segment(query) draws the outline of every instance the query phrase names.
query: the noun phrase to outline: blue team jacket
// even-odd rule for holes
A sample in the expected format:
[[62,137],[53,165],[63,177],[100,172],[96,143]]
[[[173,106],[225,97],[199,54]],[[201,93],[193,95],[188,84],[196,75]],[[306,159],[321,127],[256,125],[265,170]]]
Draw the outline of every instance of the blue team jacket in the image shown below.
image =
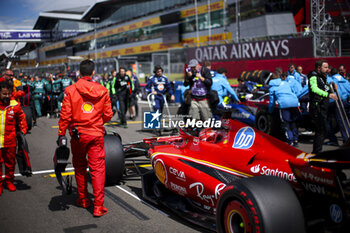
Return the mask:
[[335,75],[327,77],[327,82],[330,83],[334,82],[333,83],[337,84],[338,88],[338,92],[340,97],[345,102],[350,95],[350,85],[349,81],[347,81],[344,77],[339,74],[335,74]]
[[225,76],[221,74],[217,73],[212,79],[212,84],[211,89],[217,91],[219,99],[219,106],[223,101],[225,96],[227,96],[227,93],[231,94],[232,98],[233,98],[237,101],[239,100],[235,92],[230,85],[227,80]]
[[147,92],[157,91],[157,94],[164,94],[167,90],[172,96],[173,94],[173,90],[170,83],[167,78],[168,77],[163,76],[159,77],[155,76],[151,76],[148,80],[147,84],[145,88]]
[[299,103],[297,95],[293,92],[290,83],[286,80],[282,81],[279,77],[279,79],[274,79],[269,82],[269,87],[270,85],[269,92],[269,112],[272,113],[276,100],[278,103],[279,107],[283,109],[283,108],[298,107]]

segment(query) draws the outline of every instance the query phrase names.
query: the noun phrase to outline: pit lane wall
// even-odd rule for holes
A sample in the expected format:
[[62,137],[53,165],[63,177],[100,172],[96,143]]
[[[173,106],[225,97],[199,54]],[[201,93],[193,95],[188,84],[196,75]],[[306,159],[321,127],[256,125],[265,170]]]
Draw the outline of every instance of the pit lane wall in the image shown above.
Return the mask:
[[[304,37],[302,38],[289,38],[274,40],[270,40],[250,42],[226,44],[200,47],[187,49],[187,65],[190,59],[197,59],[199,62],[210,61],[213,69],[214,70],[221,67],[227,68],[229,78],[238,78],[243,71],[258,70],[268,70],[273,72],[276,67],[280,66],[283,70],[287,70],[288,64],[292,62],[296,65],[302,65],[305,74],[312,71],[316,60],[321,59],[320,57],[314,57],[313,48],[313,37]],[[337,67],[341,64],[350,65],[350,57],[326,57],[322,59],[328,60],[330,65]]]

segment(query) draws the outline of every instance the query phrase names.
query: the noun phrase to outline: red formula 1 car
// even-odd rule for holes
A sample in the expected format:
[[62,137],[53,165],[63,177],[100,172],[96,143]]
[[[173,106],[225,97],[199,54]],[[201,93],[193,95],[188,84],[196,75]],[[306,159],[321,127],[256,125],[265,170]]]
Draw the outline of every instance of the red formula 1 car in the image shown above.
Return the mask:
[[[151,161],[153,169],[142,176],[143,192],[144,199],[157,204],[165,205],[188,220],[205,227],[220,232],[252,232],[279,233],[322,232],[323,228],[330,232],[348,232],[349,219],[350,179],[346,169],[350,167],[350,150],[346,148],[335,151],[321,153],[317,155],[309,154],[288,145],[268,135],[235,120],[222,120],[222,128],[213,128],[203,129],[197,136],[181,130],[179,136],[144,139],[147,150],[147,155]],[[134,145],[129,145],[123,148],[127,155],[141,150]]]

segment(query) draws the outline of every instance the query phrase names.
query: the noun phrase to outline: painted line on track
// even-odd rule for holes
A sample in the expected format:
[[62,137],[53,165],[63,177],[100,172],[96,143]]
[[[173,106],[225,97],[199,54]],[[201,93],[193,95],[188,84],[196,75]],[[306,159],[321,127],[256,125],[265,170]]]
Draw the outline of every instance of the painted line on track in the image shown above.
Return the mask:
[[[49,170],[35,171],[32,172],[33,175],[44,174],[53,173],[56,171],[53,169]],[[72,167],[68,167],[70,168],[66,168],[66,171],[72,171],[75,169]],[[16,173],[15,175],[16,177],[21,176],[23,176],[19,173]],[[4,175],[3,176],[4,178]]]
[[128,194],[129,195],[142,203],[151,208],[157,212],[163,215],[164,216],[169,217],[169,215],[155,207],[155,206],[152,205],[139,198],[139,197],[125,189],[118,185],[114,186],[116,187],[122,191]]
[[117,196],[107,189],[105,189],[105,196],[109,197],[113,202],[121,207],[139,219],[143,221],[149,220],[149,217],[148,217],[125,201],[121,199],[121,198]]
[[[125,189],[118,185],[114,186],[116,187],[127,194],[132,197],[161,214],[164,216],[169,217],[169,215],[150,204],[139,198],[139,197]],[[130,212],[137,217],[142,220],[147,220],[147,217],[144,217],[143,214],[139,213],[139,212],[129,208],[129,206],[125,206],[123,201],[118,198],[113,194],[109,192],[107,195],[115,202],[118,202],[118,204],[122,205],[126,208],[130,210],[128,211]],[[46,174],[53,173],[46,177],[56,177],[56,176],[53,172],[55,172],[53,168],[49,170],[35,171],[32,172],[33,175]],[[68,171],[73,171],[73,172],[70,172],[62,173],[62,175],[70,175],[74,174],[74,170],[73,166],[68,168],[65,169]],[[140,167],[152,166],[150,164],[146,164],[144,165],[140,165]],[[14,175],[17,177],[22,176],[22,175],[18,173]],[[3,175],[2,178],[5,178],[5,175]]]
[[[139,124],[143,123],[143,121],[127,121],[127,124]],[[103,124],[107,126],[110,125],[119,125],[119,122],[111,122],[109,123],[108,123]],[[57,129],[60,127],[58,126],[52,126],[51,128]]]

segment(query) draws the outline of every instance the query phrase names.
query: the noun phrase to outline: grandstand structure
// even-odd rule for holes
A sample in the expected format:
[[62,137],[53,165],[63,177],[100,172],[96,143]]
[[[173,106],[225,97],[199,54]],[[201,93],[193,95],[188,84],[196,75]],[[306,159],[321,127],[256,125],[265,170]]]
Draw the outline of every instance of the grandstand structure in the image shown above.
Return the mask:
[[[15,53],[17,59],[12,62],[12,66],[16,71],[25,73],[64,72],[74,72],[78,70],[79,61],[87,58],[95,60],[98,74],[106,73],[121,66],[132,68],[139,77],[152,75],[154,65],[159,64],[163,66],[166,74],[172,79],[178,79],[182,77],[188,59],[196,58],[201,61],[210,60],[215,68],[222,66],[228,68],[231,77],[236,77],[244,69],[270,69],[279,65],[284,66],[291,61],[303,63],[307,68],[312,66],[316,58],[326,57],[337,63],[349,59],[350,52],[349,43],[349,30],[350,8],[348,1],[334,0],[307,0],[301,1],[289,0],[144,0],[98,0],[95,4],[72,9],[60,9],[40,13],[32,30],[49,33],[51,37],[38,41],[27,41],[26,45]],[[3,67],[11,58],[8,53],[0,55],[0,63]]]

